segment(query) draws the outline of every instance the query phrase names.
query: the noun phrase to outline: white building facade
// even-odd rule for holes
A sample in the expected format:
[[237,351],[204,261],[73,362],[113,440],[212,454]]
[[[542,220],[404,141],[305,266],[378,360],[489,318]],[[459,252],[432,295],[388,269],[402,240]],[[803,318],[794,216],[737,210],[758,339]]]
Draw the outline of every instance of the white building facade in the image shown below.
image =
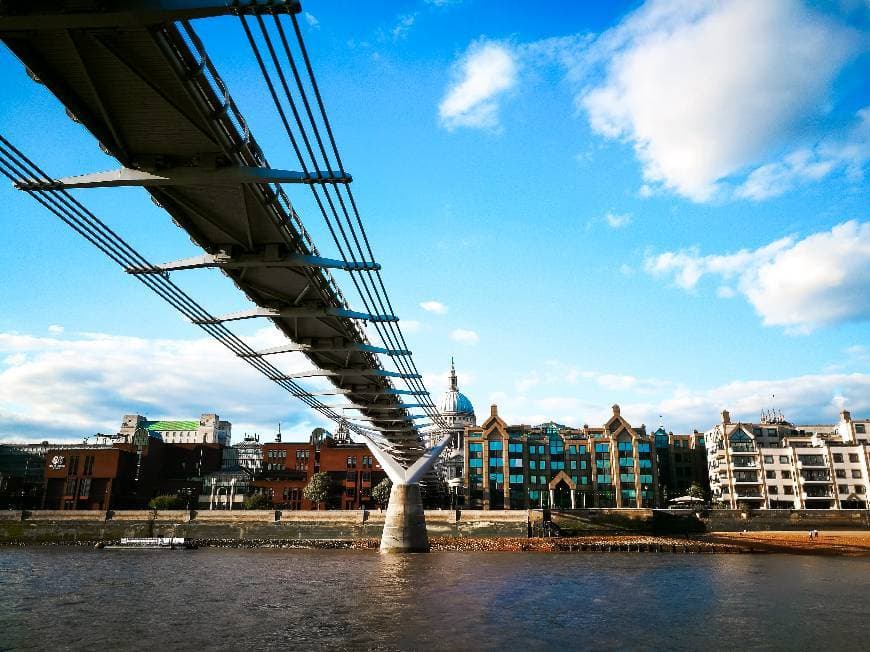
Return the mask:
[[159,437],[164,443],[215,444],[229,447],[231,438],[231,423],[227,421],[220,421],[218,414],[201,414],[199,420],[175,420],[171,419],[155,420],[149,420],[141,415],[125,415],[116,439],[130,443],[137,431],[146,431],[150,437]]
[[839,423],[801,426],[788,423],[781,416],[763,419],[758,423],[732,423],[727,410],[722,412],[722,421],[705,433],[710,483],[713,501],[732,509],[745,507],[767,509],[867,509],[870,489],[870,443],[867,436],[870,420],[853,420],[848,411],[842,411]]

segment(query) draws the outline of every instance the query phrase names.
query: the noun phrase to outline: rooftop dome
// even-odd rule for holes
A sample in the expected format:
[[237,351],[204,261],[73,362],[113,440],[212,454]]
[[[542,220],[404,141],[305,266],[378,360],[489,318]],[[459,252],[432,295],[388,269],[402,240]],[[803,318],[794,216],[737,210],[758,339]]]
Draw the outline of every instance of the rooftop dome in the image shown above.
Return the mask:
[[451,414],[464,414],[473,415],[474,409],[470,399],[458,390],[458,382],[453,361],[451,359],[450,387],[448,391],[444,394],[438,406],[438,410],[442,415]]

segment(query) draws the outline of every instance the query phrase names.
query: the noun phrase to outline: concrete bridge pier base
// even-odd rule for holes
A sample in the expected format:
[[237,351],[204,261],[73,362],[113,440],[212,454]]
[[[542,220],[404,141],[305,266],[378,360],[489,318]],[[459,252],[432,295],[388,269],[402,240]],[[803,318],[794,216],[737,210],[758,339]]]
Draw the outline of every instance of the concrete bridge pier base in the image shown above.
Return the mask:
[[413,484],[393,484],[385,517],[384,527],[380,547],[380,553],[403,553],[426,552],[430,551],[420,488],[418,483]]

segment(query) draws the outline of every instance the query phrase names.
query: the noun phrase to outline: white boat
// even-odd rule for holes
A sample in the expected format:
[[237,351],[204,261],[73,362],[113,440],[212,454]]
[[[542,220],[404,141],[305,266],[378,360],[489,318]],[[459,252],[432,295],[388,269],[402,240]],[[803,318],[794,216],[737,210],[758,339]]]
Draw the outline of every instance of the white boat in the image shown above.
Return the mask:
[[179,537],[151,537],[147,538],[122,538],[119,544],[113,544],[98,546],[107,549],[147,549],[178,550],[193,549],[197,547],[191,539]]

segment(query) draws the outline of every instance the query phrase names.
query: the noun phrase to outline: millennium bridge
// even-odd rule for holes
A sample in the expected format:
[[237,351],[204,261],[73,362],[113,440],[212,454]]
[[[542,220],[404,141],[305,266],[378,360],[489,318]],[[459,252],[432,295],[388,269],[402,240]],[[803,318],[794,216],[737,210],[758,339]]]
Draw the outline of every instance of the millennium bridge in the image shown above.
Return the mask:
[[[393,483],[381,551],[428,551],[420,484],[433,479],[432,466],[450,439],[418,371],[394,311],[352,189],[353,177],[344,165],[297,17],[302,8],[297,0],[242,1],[188,0],[0,0],[0,39],[20,60],[33,81],[44,85],[66,109],[67,116],[91,132],[101,150],[119,163],[110,171],[66,170],[63,176],[52,176],[37,164],[38,153],[22,153],[11,135],[0,135],[0,173],[188,319],[265,376],[324,417],[344,425],[365,440]],[[285,134],[299,166],[292,170],[271,167],[190,21],[217,16],[235,16],[274,107],[274,126]],[[165,262],[150,262],[73,195],[70,190],[140,186],[202,252],[195,257]],[[218,268],[254,306],[245,311],[214,315],[171,280],[176,273],[200,268]],[[291,200],[292,194],[309,192],[324,221],[339,257],[322,257]],[[258,352],[230,329],[234,321],[269,319],[287,339],[285,344]],[[280,353],[301,352],[313,365],[309,371],[285,373],[273,362]],[[421,428],[441,432],[434,447],[426,449]],[[326,391],[306,386],[310,378],[326,378]],[[340,287],[353,287],[353,308]]]

